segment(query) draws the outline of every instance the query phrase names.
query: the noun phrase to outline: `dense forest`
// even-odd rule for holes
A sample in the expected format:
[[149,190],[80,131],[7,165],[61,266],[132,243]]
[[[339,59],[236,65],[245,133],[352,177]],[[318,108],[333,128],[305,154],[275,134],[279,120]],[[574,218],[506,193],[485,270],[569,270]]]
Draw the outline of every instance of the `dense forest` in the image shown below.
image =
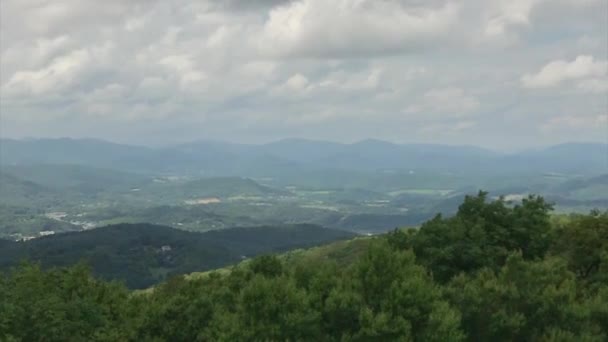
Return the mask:
[[22,242],[5,241],[0,250],[0,271],[17,265],[24,260],[39,262],[43,268],[74,265],[80,261],[85,262],[91,269],[93,275],[105,280],[117,280],[123,282],[130,288],[143,288],[151,286],[172,276],[223,267],[260,254],[282,252],[296,248],[309,247],[342,239],[352,238],[355,234],[349,232],[324,228],[312,225],[289,225],[223,229],[203,233],[189,232],[167,227],[148,224],[118,224],[86,231],[57,234]]
[[122,285],[93,277],[85,264],[43,271],[38,265],[25,263],[2,276],[0,288],[0,338],[9,341],[395,341],[605,341],[608,337],[608,212],[593,212],[554,219],[551,215],[552,206],[541,197],[530,196],[515,204],[502,199],[492,200],[482,192],[475,196],[467,196],[453,217],[436,216],[417,229],[401,230],[366,240],[365,248],[352,258],[289,258],[269,255],[261,256],[223,271],[212,272],[199,277],[175,277],[148,291],[131,292]]

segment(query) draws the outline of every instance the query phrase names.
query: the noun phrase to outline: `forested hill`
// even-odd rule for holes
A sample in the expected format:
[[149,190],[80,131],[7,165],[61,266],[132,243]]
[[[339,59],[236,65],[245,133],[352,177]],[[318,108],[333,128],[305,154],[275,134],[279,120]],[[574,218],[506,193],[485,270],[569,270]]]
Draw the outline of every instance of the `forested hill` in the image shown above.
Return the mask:
[[[438,216],[416,229],[398,230],[383,236],[360,238],[282,256],[262,255],[232,268],[195,277],[174,277],[149,291],[132,293],[122,286],[96,279],[82,265],[45,271],[34,265],[25,264],[0,277],[0,340],[13,341],[439,341],[587,341],[602,342],[608,339],[608,212],[594,211],[587,215],[574,215],[556,220],[550,217],[551,205],[539,197],[531,196],[514,205],[501,199],[488,201],[485,193],[466,197],[453,217]],[[229,237],[215,231],[208,239],[220,247]],[[234,238],[242,237],[242,243],[255,236],[232,230]],[[280,235],[292,242],[298,229]],[[135,245],[150,245],[144,234]],[[147,229],[140,226],[126,229],[132,233]],[[309,228],[305,232],[318,234],[328,232]],[[115,226],[105,232],[119,233]]]
[[167,227],[147,224],[119,224],[82,232],[58,234],[24,242],[1,242],[0,247],[0,269],[6,269],[24,260],[40,262],[44,267],[73,265],[82,260],[91,266],[94,273],[101,278],[125,281],[130,288],[141,288],[150,286],[165,279],[169,276],[222,267],[262,253],[280,252],[295,248],[308,247],[341,239],[352,238],[354,234],[338,230],[327,229],[312,225],[272,226],[228,229],[203,233],[188,232]]

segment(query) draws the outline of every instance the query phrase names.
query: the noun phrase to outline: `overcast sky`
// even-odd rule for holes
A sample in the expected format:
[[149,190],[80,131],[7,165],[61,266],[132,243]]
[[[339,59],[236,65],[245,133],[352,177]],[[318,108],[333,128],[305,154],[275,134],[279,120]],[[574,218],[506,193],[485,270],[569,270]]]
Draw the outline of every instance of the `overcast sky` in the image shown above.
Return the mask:
[[205,139],[245,142],[263,142],[289,137],[297,137],[349,142],[370,137],[397,142],[421,142],[478,145],[502,150],[572,141],[608,141],[608,0],[311,0],[291,1],[269,0],[180,1],[124,0],[2,0],[0,29],[1,79],[0,134],[4,137],[92,137],[130,143],[159,144]]

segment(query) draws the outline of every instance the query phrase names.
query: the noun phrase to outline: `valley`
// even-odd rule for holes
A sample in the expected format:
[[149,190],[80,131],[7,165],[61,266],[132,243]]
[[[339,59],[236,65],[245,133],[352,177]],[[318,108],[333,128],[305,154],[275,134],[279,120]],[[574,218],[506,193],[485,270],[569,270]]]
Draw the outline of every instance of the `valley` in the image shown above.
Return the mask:
[[[198,232],[236,227],[290,224],[312,224],[364,234],[374,234],[404,226],[415,226],[438,213],[453,213],[465,195],[484,188],[493,195],[515,200],[531,193],[539,193],[556,204],[556,212],[583,212],[608,206],[608,181],[600,158],[596,158],[604,146],[589,145],[557,146],[541,151],[510,155],[467,147],[398,145],[376,141],[365,141],[350,145],[301,140],[287,140],[265,145],[239,145],[209,142],[154,149],[89,140],[56,139],[27,141],[2,140],[0,146],[0,238],[24,240],[61,232],[88,230],[106,225],[124,223],[150,223]],[[560,158],[573,156],[577,149],[589,156],[576,165],[559,162]],[[146,170],[131,167],[134,160],[149,166]],[[535,167],[522,171],[522,163],[528,165],[533,159]]]

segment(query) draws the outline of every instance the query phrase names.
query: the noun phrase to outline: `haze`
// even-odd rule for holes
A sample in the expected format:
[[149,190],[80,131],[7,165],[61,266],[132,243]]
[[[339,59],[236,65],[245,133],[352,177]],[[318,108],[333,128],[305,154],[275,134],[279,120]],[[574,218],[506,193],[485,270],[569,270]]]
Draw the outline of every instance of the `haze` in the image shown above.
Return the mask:
[[476,145],[499,149],[513,149],[575,141],[606,141],[607,113],[607,2],[599,0],[409,1],[328,1],[316,0],[288,1],[95,1],[73,0],[43,1],[4,0],[1,9],[1,137],[88,137],[135,144],[166,144],[209,139],[251,143],[265,142],[291,137],[348,142],[374,138],[401,143],[409,142]]

